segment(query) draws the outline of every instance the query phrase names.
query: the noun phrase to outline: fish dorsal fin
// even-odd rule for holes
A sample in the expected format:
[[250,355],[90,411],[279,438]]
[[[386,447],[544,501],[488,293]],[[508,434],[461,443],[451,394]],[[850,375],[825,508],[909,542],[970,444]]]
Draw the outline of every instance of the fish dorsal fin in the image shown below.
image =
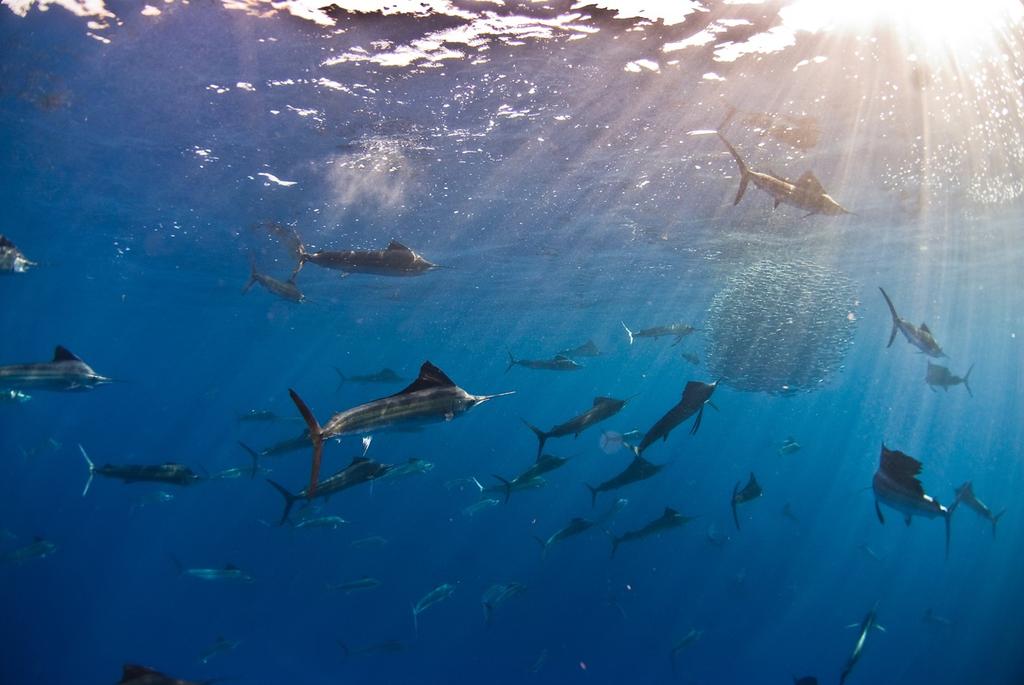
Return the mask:
[[672,518],[679,516],[679,512],[671,507],[666,507],[662,516]]
[[921,462],[898,450],[890,450],[883,445],[881,453],[880,470],[901,486],[920,496],[925,495],[921,482],[915,477],[923,470]]
[[617,402],[619,401],[615,398],[603,396],[598,396],[593,399],[593,406],[597,406],[603,404]]
[[371,459],[364,456],[358,456],[354,457],[350,465],[353,466],[359,464],[370,463]]
[[685,398],[688,393],[696,393],[707,386],[708,384],[698,381],[688,381],[682,393],[682,397]]
[[231,571],[236,571],[240,569],[237,566],[232,563],[229,563],[225,564],[224,570]]
[[153,669],[134,664],[123,664],[123,671],[121,683],[127,683],[133,680],[139,679],[145,676],[152,675],[161,675],[159,672]]
[[440,369],[428,361],[425,361],[421,367],[418,377],[408,386],[397,394],[400,395],[433,388],[450,387],[455,387],[455,383]]
[[58,345],[55,349],[53,359],[54,362],[61,361],[76,361],[81,362],[82,360],[63,346]]
[[823,194],[825,193],[824,187],[812,172],[808,170],[799,178],[795,184],[797,187],[818,193]]
[[391,240],[391,241],[387,247],[388,252],[389,251],[412,252],[412,250],[408,247],[395,240]]
[[572,360],[568,357],[562,354],[557,354],[554,358],[555,361],[567,361],[571,362]]
[[920,330],[925,333],[931,335],[931,332],[927,325],[928,324],[922,323],[920,327]]

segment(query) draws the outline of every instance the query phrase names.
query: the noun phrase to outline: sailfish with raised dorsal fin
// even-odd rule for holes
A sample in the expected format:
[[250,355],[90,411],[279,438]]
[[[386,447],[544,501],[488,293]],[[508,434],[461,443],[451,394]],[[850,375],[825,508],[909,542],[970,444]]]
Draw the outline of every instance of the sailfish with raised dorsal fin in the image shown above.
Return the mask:
[[732,512],[736,528],[740,531],[740,526],[737,508],[738,504],[749,502],[762,496],[763,490],[757,480],[755,474],[751,472],[747,483],[741,490],[739,481],[734,486],[731,501]]
[[885,291],[880,287],[878,287],[890,311],[892,319],[892,330],[886,347],[891,347],[898,333],[902,333],[907,341],[929,356],[937,358],[946,356],[936,341],[931,331],[925,323],[916,326],[899,316],[891,300]]
[[734,159],[740,171],[740,185],[733,204],[738,204],[751,181],[758,188],[769,194],[773,199],[775,209],[781,204],[787,204],[805,210],[808,217],[815,214],[834,215],[851,214],[827,193],[822,185],[812,172],[806,171],[795,183],[774,174],[761,172],[750,169],[736,150],[719,131],[716,133]]
[[88,390],[99,385],[115,382],[112,379],[99,375],[85,362],[66,348],[58,344],[51,361],[0,366],[0,391],[30,390],[35,391],[77,391]]
[[876,514],[880,522],[884,524],[885,520],[879,504],[883,503],[904,515],[906,525],[910,525],[913,516],[929,518],[943,517],[945,522],[945,553],[948,558],[950,538],[950,519],[954,508],[947,508],[925,493],[922,483],[917,477],[922,472],[922,463],[906,454],[896,450],[890,450],[882,443],[879,466],[873,478],[872,487],[874,492]]
[[290,395],[306,422],[313,447],[313,456],[310,483],[305,496],[310,497],[316,494],[324,440],[347,435],[367,435],[382,430],[451,420],[476,406],[494,398],[514,394],[507,392],[490,395],[472,395],[456,385],[443,371],[425,360],[415,381],[398,393],[362,404],[335,414],[321,427],[307,405],[293,389],[289,389]]

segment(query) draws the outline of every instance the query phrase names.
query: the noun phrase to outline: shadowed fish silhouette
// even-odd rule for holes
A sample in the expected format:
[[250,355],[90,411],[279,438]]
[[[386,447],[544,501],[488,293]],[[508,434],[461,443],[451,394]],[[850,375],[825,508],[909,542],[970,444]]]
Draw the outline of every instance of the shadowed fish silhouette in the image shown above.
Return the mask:
[[879,521],[884,524],[885,520],[879,504],[883,503],[903,514],[906,525],[910,526],[913,515],[930,519],[940,517],[945,519],[945,554],[948,559],[950,536],[950,520],[953,509],[948,509],[924,492],[923,486],[917,476],[922,472],[922,463],[900,451],[890,450],[882,443],[879,466],[873,478],[872,486],[875,496],[875,509]]

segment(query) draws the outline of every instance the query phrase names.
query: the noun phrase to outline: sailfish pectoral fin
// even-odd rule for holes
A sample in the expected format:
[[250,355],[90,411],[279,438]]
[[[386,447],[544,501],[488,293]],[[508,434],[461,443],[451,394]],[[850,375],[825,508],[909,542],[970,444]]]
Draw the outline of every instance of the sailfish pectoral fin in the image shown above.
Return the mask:
[[692,426],[689,432],[691,436],[696,434],[701,424],[704,409],[704,405],[702,404],[699,410]]
[[885,521],[883,514],[882,514],[878,500],[876,498],[875,502],[875,506],[876,514],[880,523],[884,525]]

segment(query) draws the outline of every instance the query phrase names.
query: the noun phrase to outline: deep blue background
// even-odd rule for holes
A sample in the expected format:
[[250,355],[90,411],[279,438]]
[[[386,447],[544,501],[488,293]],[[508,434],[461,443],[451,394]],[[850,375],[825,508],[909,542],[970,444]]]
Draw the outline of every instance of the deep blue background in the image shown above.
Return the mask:
[[[797,209],[769,212],[769,200],[755,190],[734,210],[735,172],[714,142],[685,134],[715,124],[722,104],[701,89],[701,59],[672,74],[636,76],[622,71],[613,24],[592,40],[497,49],[489,65],[456,63],[423,74],[361,66],[319,67],[325,48],[315,27],[281,16],[260,20],[213,7],[174,8],[155,22],[129,16],[109,47],[85,37],[81,21],[57,9],[21,19],[0,10],[0,229],[42,266],[26,275],[0,280],[0,362],[48,359],[55,343],[124,383],[82,393],[35,396],[29,404],[0,407],[0,525],[18,536],[4,551],[41,535],[60,547],[47,559],[0,567],[0,681],[9,683],[115,682],[122,662],[149,664],[186,679],[230,676],[231,682],[669,682],[669,648],[692,627],[704,638],[678,656],[678,680],[686,683],[785,683],[792,673],[833,681],[854,643],[857,623],[876,601],[886,633],[873,635],[849,683],[1017,683],[1023,678],[1020,205],[982,212],[958,205],[918,217],[874,179],[893,146],[875,146],[868,130],[840,145],[841,119],[827,119],[829,140],[815,153],[818,175],[859,217],[799,220]],[[573,459],[547,485],[468,518],[472,490],[444,487],[457,478],[513,475],[531,462],[536,438],[518,420],[523,417],[546,428],[588,408],[594,395],[639,396],[603,428],[646,429],[672,404],[689,378],[712,380],[680,359],[681,350],[702,353],[700,334],[673,348],[668,340],[638,341],[631,349],[619,321],[634,327],[687,320],[699,325],[725,277],[760,257],[802,256],[845,272],[856,283],[858,328],[846,365],[822,391],[785,398],[721,389],[695,437],[680,429],[646,456],[668,466],[658,478],[601,498],[600,509],[621,495],[631,502],[611,526],[618,534],[642,525],[669,507],[700,518],[682,530],[622,547],[614,561],[598,531],[557,545],[543,562],[532,536],[547,537],[574,516],[592,514],[584,484],[608,479],[628,462],[627,454],[604,455],[596,428],[576,439],[550,440],[547,451]],[[263,480],[218,481],[174,491],[174,502],[132,508],[136,497],[158,488],[99,479],[80,497],[87,472],[75,445],[82,443],[98,463],[178,461],[210,472],[248,463],[236,443],[269,444],[296,429],[241,425],[234,420],[251,407],[294,415],[285,390],[296,387],[323,422],[333,412],[380,395],[379,387],[336,385],[335,365],[353,374],[390,366],[409,378],[426,358],[472,393],[517,391],[447,425],[375,436],[370,456],[392,463],[419,456],[436,464],[426,476],[354,490],[332,499],[325,510],[353,522],[342,531],[269,528],[282,500]],[[311,245],[381,246],[395,236],[451,269],[410,280],[347,278],[308,266],[298,280],[311,301],[297,307],[263,292],[241,296],[248,250],[259,251],[262,266],[281,278],[292,268],[250,225],[266,219],[292,221]],[[907,529],[894,512],[879,526],[868,490],[882,440],[923,460],[926,491],[950,502],[953,486],[972,478],[978,495],[997,510],[1008,508],[994,541],[987,523],[962,509],[953,520],[952,556],[942,560],[942,522],[917,520]],[[960,374],[974,362],[973,399],[961,388],[934,393],[923,382],[924,358],[901,339],[885,350],[890,318],[876,286],[886,287],[908,319],[928,321]],[[506,356],[540,357],[592,338],[606,354],[572,375],[504,369]],[[390,639],[412,640],[411,604],[442,582],[458,584],[453,597],[420,615],[419,640],[398,655],[342,658],[338,639],[356,648]],[[177,576],[172,556],[190,567],[236,564],[256,577],[251,585],[216,585]],[[387,27],[378,15],[349,22],[333,40],[362,45],[387,30],[415,35],[416,21]],[[742,533],[730,523],[729,493],[753,469],[766,496],[742,508]],[[529,590],[500,608],[485,629],[480,597],[495,582],[523,582]],[[298,490],[309,476],[307,451],[267,461],[274,478]],[[319,79],[371,84],[374,94],[343,96],[308,84],[270,87],[270,79]],[[388,140],[399,172],[361,169],[349,156]],[[758,86],[743,69],[763,69],[779,81],[789,72],[782,64],[737,69],[735,92],[758,107]],[[380,589],[344,597],[324,585],[370,574],[383,582]],[[197,657],[219,635],[244,641],[236,651],[197,665]],[[358,451],[357,439],[329,445],[327,469],[340,467]],[[490,127],[502,104],[531,113]],[[264,185],[258,170],[299,182],[294,188]],[[354,549],[350,541],[380,534],[384,548]],[[31,458],[21,452],[52,438],[62,445]],[[781,439],[793,434],[804,449],[778,456]],[[708,544],[710,524],[730,537],[723,548]],[[922,621],[929,607],[953,624],[947,628]],[[318,108],[318,125],[285,105]],[[41,106],[40,94],[63,93],[56,106]],[[219,158],[202,166],[196,145]],[[827,107],[844,110],[837,86]],[[546,662],[535,675],[528,668],[546,650]],[[255,83],[256,93],[233,88],[237,80]],[[234,89],[219,96],[205,87],[220,83]],[[781,515],[787,501],[801,522]]]

